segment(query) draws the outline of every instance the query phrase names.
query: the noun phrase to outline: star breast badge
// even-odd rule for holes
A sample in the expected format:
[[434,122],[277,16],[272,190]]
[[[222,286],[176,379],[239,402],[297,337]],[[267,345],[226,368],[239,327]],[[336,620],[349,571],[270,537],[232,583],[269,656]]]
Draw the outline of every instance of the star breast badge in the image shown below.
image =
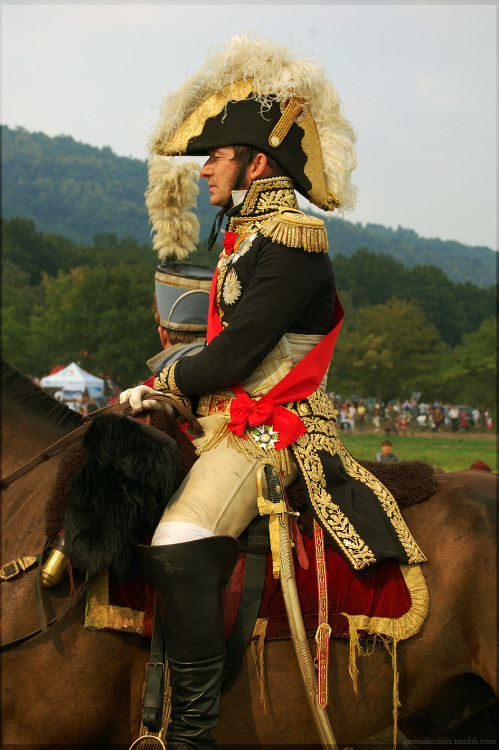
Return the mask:
[[258,443],[266,450],[270,447],[274,447],[275,443],[279,440],[279,433],[274,430],[273,426],[265,425],[260,425],[253,430],[251,434],[254,440]]
[[223,292],[223,298],[226,304],[229,305],[234,304],[239,298],[241,294],[241,284],[234,269],[231,269],[228,274],[225,281]]

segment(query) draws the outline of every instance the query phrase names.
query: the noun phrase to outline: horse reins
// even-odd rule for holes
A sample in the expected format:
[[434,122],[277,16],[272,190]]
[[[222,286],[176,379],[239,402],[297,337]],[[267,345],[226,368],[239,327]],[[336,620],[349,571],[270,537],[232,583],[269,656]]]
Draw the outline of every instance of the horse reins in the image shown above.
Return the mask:
[[[70,445],[78,440],[84,433],[90,424],[91,420],[96,417],[108,412],[120,413],[125,411],[130,407],[129,400],[125,402],[106,406],[84,417],[81,425],[24,464],[19,467],[0,481],[0,490],[3,490],[19,478],[30,471],[38,465],[60,452],[64,450]],[[161,393],[157,393],[154,397],[154,400],[164,401],[174,407],[186,420],[194,432],[198,435],[202,430],[200,424],[193,414],[185,407],[177,401]]]
[[[85,581],[63,609],[49,621],[44,620],[38,629],[28,634],[13,640],[6,643],[0,644],[0,652],[2,653],[7,651],[28,641],[41,633],[45,633],[49,627],[63,618],[66,614],[72,610],[84,595],[95,578],[93,576]],[[40,620],[40,612],[41,598],[39,601],[39,587],[37,586],[36,590],[37,602],[39,613]],[[36,555],[40,568],[43,552]],[[39,572],[38,579],[39,581]]]

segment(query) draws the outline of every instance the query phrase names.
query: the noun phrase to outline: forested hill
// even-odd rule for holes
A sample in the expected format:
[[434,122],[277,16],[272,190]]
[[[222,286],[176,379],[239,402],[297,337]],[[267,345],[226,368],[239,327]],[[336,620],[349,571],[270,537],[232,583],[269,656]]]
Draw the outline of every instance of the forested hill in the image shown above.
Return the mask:
[[[128,237],[141,243],[150,242],[150,229],[143,196],[147,186],[147,166],[145,161],[117,156],[107,147],[101,149],[77,142],[69,136],[49,137],[41,133],[31,133],[21,128],[13,129],[2,125],[2,183],[3,199],[2,214],[4,218],[19,217],[32,219],[40,232],[61,235],[79,244],[90,243],[94,235],[114,234],[119,238]],[[413,230],[400,228],[394,230],[375,224],[362,225],[334,217],[326,223],[332,255],[351,256],[358,248],[368,248],[371,252],[389,255],[410,268],[416,265],[433,265],[443,270],[450,279],[456,282],[470,281],[480,286],[490,286],[496,281],[496,253],[487,247],[470,247],[457,242],[421,238]],[[200,189],[198,215],[201,227],[200,238],[207,238],[216,211],[209,203],[207,191]]]

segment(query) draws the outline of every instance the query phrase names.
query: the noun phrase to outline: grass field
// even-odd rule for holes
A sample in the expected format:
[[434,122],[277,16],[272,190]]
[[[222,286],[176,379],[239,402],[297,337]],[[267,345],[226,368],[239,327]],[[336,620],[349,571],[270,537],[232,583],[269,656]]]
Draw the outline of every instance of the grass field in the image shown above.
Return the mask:
[[[402,460],[419,460],[429,463],[446,471],[452,471],[466,469],[473,463],[480,460],[484,462],[497,472],[497,435],[474,433],[469,434],[444,432],[439,434],[419,433],[403,436],[389,436],[393,446],[393,452]],[[359,430],[351,434],[342,434],[342,439],[351,454],[357,459],[374,460],[376,455],[380,450],[381,443],[385,436],[371,432],[364,433]]]

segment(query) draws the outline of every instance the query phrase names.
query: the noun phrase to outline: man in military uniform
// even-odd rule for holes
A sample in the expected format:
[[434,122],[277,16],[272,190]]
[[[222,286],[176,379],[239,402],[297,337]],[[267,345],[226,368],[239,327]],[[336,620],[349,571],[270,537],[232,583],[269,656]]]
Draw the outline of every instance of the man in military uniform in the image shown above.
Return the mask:
[[[258,512],[255,476],[263,458],[272,460],[286,486],[300,475],[314,516],[356,570],[388,557],[407,563],[425,559],[409,532],[391,494],[350,456],[335,433],[333,405],[325,393],[327,372],[342,316],[323,221],[299,211],[295,189],[321,209],[352,208],[356,195],[349,176],[355,165],[354,132],[340,109],[338,95],[315,61],[298,59],[290,50],[258,37],[234,37],[176,92],[166,98],[151,146],[158,155],[209,155],[199,174],[207,181],[212,205],[222,206],[218,221],[227,220],[221,253],[210,294],[207,346],[199,353],[166,366],[154,380],[154,388],[197,410],[205,433],[194,441],[200,458],[167,506],[150,547],[139,547],[138,562],[157,590],[169,662],[173,674],[172,719],[168,732],[169,747],[176,750],[214,745],[211,733],[218,720],[225,647],[221,591],[230,576],[238,554],[237,538]],[[155,408],[154,391],[141,386],[125,394],[134,409]]]
[[154,379],[166,366],[185,356],[191,356],[201,351],[204,346],[206,339],[209,293],[213,272],[212,268],[187,263],[176,262],[159,264],[155,274],[155,296],[154,313],[159,336],[163,348],[158,354],[148,360],[147,364],[153,375],[144,384],[153,386]]

